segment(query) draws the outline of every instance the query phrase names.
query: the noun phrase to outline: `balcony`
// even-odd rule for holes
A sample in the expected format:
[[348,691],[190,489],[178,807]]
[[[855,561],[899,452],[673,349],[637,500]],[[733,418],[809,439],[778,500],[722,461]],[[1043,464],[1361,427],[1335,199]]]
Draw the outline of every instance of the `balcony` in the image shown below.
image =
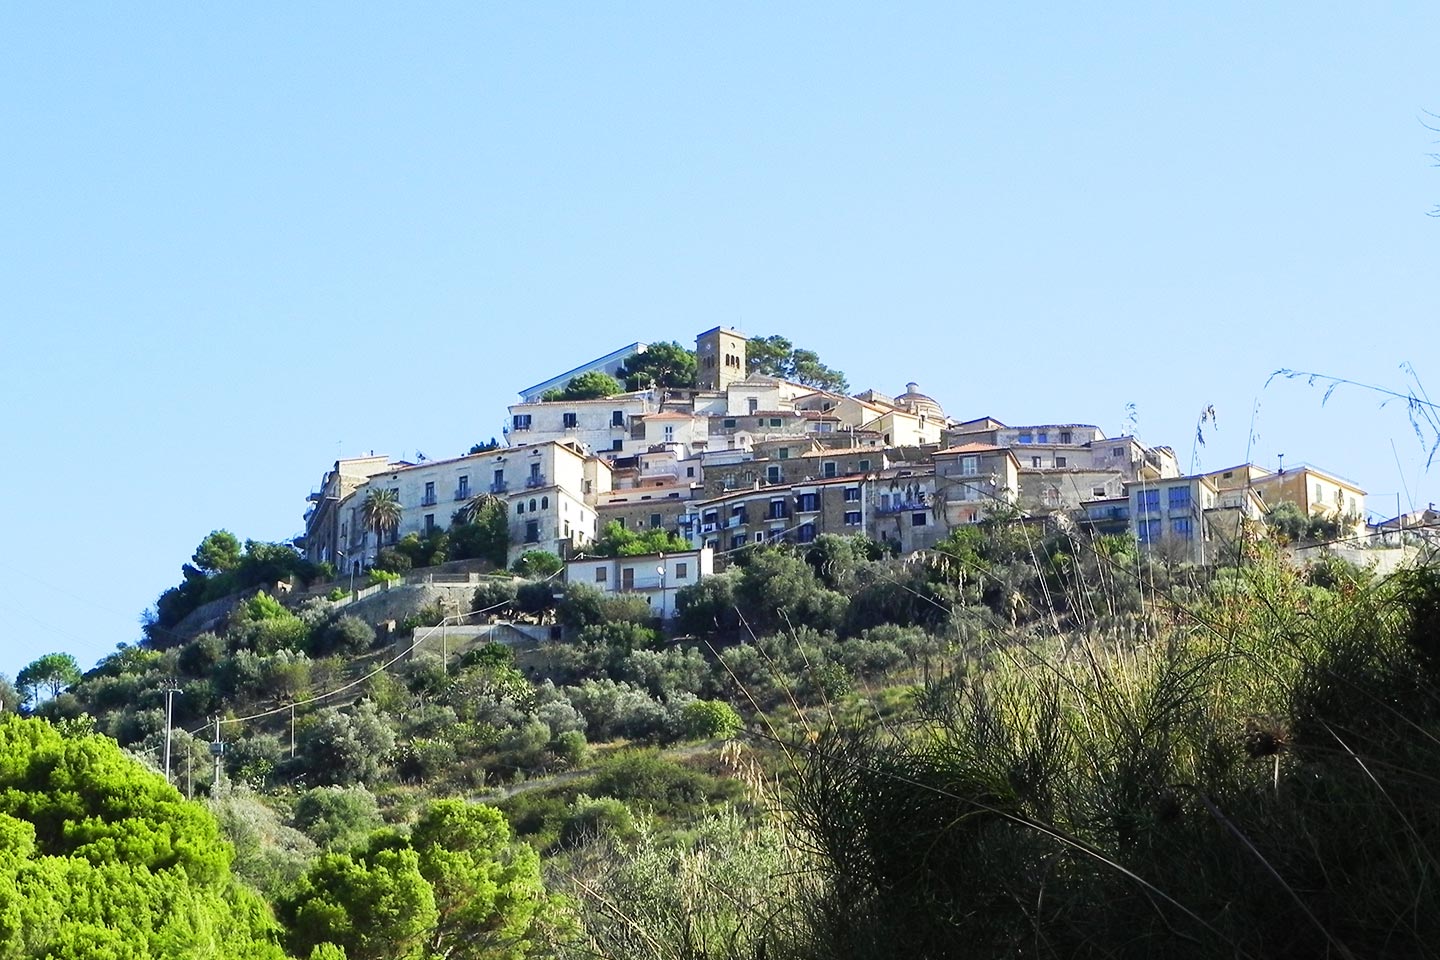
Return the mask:
[[470,489],[467,487],[458,487],[454,494],[454,501],[464,501],[469,499],[471,495]]
[[427,493],[422,497],[421,506],[427,507],[436,505],[438,501],[436,494],[432,493]]
[[875,513],[880,514],[892,514],[924,511],[929,509],[929,504],[922,500],[917,501],[898,501],[882,502],[875,507]]
[[493,494],[499,494],[507,492],[509,488],[508,481],[502,480],[492,482],[489,486],[489,492]]
[[526,488],[538,488],[546,485],[546,478],[544,474],[532,474],[526,478]]

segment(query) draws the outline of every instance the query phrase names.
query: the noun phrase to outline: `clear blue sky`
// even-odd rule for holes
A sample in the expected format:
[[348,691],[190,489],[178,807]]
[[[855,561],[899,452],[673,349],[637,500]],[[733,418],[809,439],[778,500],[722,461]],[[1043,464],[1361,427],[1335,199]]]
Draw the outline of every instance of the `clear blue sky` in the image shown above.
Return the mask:
[[264,540],[300,534],[306,494],[337,455],[452,456],[495,434],[517,390],[635,339],[685,341],[717,323],[787,336],[848,373],[854,387],[895,391],[914,379],[952,414],[1023,422],[1091,421],[1116,434],[1133,402],[1144,441],[1171,444],[1188,467],[1198,412],[1211,403],[1220,417],[1199,464],[1309,460],[1362,483],[1376,512],[1440,499],[1440,486],[1402,409],[1365,393],[1265,381],[1280,366],[1397,385],[1407,360],[1440,398],[1437,316],[1440,180],[1423,111],[1440,111],[1440,4],[1252,4],[858,5],[825,4],[8,4],[0,9],[0,397],[4,405],[6,535],[0,557],[0,672],[57,648],[85,664],[139,635],[137,621],[213,527]]

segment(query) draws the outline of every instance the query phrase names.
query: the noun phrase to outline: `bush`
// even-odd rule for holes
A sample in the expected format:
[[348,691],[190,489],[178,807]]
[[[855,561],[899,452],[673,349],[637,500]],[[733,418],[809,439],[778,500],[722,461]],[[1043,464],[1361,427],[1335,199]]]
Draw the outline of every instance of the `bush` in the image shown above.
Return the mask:
[[343,615],[324,624],[312,634],[311,652],[315,655],[322,656],[336,652],[351,654],[360,653],[370,648],[376,640],[375,630],[368,623],[352,615]]
[[686,704],[681,713],[682,728],[686,737],[693,739],[706,739],[729,738],[736,732],[743,728],[743,723],[737,712],[727,702],[712,700],[696,700]]
[[561,829],[558,842],[561,847],[572,847],[602,838],[610,838],[624,842],[634,840],[638,834],[632,813],[624,803],[612,797],[592,798],[583,794],[576,798],[570,813]]
[[511,568],[514,573],[532,579],[554,576],[563,569],[563,562],[560,557],[552,552],[541,550],[530,550],[521,555],[514,563]]
[[409,555],[394,547],[385,547],[380,550],[374,561],[374,569],[397,574],[402,574],[412,569],[413,563]]
[[503,606],[514,602],[517,594],[517,584],[513,579],[496,577],[483,580],[473,593],[471,611],[486,611],[495,616],[503,612]]
[[555,607],[556,602],[554,596],[555,587],[550,581],[541,580],[525,582],[518,587],[516,595],[516,605],[521,612],[532,615],[538,616]]
[[302,793],[296,800],[292,815],[293,825],[323,849],[342,850],[362,844],[371,832],[383,826],[374,795],[363,787],[326,786],[313,788]]

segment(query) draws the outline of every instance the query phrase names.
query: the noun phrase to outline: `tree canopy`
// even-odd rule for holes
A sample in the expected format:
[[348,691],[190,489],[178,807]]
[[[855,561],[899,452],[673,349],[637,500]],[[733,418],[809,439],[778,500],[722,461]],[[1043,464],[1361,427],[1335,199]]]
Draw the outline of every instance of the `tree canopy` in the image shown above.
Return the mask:
[[640,532],[632,531],[619,522],[611,520],[605,525],[600,536],[591,546],[591,551],[599,556],[614,557],[637,556],[667,552],[686,551],[692,549],[689,542],[670,531],[660,528],[651,528]]
[[131,958],[196,956],[258,960],[284,960],[274,941],[278,932],[262,902],[233,879],[230,850],[220,839],[214,818],[200,805],[186,802],[163,778],[124,754],[113,741],[96,735],[66,737],[44,720],[0,716],[0,958]]
[[826,366],[814,351],[796,347],[788,339],[778,335],[749,339],[747,346],[747,372],[773,376],[816,388],[840,392],[848,390],[848,383],[844,373]]
[[693,389],[696,383],[697,363],[695,352],[684,347],[676,342],[672,341],[650,345],[645,351],[629,357],[618,374],[624,381],[626,391],[637,391],[652,388]]
[[81,679],[81,672],[74,657],[70,654],[56,652],[43,655],[20,670],[17,676],[17,683],[28,703],[32,706],[47,698],[54,698]]
[[581,374],[568,381],[564,388],[548,390],[542,396],[542,400],[546,402],[577,400],[600,399],[624,392],[624,386],[613,377],[600,371],[590,371]]

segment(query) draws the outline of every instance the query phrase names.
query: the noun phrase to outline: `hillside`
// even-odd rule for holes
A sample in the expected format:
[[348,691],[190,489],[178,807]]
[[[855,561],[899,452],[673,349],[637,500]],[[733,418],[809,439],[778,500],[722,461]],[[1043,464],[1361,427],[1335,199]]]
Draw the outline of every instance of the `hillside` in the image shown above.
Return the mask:
[[[529,577],[465,574],[466,611],[426,604],[422,590],[402,617],[403,578],[377,584],[373,623],[352,595],[250,594],[213,629],[172,645],[124,648],[53,697],[36,687],[29,711],[76,730],[94,726],[153,767],[164,754],[164,690],[173,695],[172,780],[206,806],[235,848],[235,873],[270,904],[292,956],[342,946],[348,956],[892,956],[951,956],[959,949],[1002,957],[1031,947],[1046,955],[1310,956],[1320,951],[1428,955],[1431,835],[1427,779],[1440,727],[1432,676],[1440,577],[1429,565],[1381,579],[1334,559],[1297,567],[1274,534],[1254,529],[1228,564],[1200,567],[1149,559],[1125,539],[1016,518],[970,526],[920,556],[897,557],[872,540],[836,537],[748,551],[728,570],[679,591],[677,621],[661,631],[645,604],[536,571]],[[362,932],[381,892],[414,926],[380,941]],[[470,861],[450,863],[432,845],[436,830],[477,836]],[[528,891],[509,908],[462,877],[474,869]],[[221,780],[212,787],[212,715],[221,718]]]

